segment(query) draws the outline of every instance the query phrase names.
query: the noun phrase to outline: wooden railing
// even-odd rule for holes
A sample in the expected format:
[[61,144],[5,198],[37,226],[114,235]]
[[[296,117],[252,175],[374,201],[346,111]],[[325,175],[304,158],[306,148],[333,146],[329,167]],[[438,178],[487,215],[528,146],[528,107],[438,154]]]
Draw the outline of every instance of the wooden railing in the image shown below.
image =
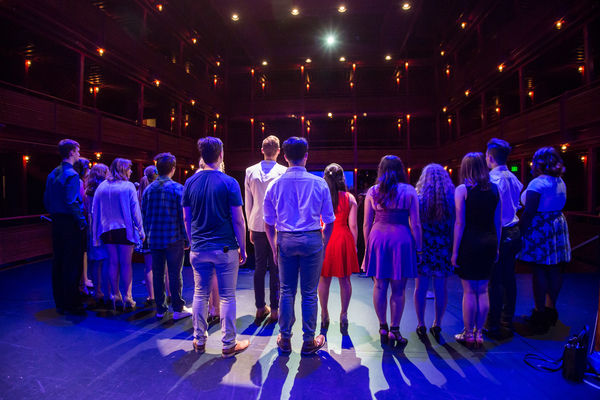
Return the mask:
[[38,215],[0,219],[0,252],[0,267],[9,264],[37,257],[46,256],[51,255],[53,251],[52,247],[51,226],[50,221]]

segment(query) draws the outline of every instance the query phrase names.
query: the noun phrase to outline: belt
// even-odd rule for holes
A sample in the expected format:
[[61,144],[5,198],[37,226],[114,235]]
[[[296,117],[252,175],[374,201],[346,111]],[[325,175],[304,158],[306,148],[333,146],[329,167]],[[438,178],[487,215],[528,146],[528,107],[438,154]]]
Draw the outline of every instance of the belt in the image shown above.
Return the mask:
[[321,232],[321,229],[315,229],[317,230],[301,231],[280,231],[277,233],[294,234],[294,235],[301,234],[305,234],[310,233]]

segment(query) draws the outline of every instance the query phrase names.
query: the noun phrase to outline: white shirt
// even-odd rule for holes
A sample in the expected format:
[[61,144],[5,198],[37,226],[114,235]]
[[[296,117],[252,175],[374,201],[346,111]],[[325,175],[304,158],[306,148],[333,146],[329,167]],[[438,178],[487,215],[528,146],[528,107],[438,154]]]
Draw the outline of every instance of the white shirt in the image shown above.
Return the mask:
[[333,223],[335,219],[330,192],[324,179],[308,173],[304,167],[294,166],[287,169],[285,173],[270,183],[265,194],[263,209],[265,222],[270,225],[274,225],[279,232],[313,231],[321,229],[321,220],[326,224]]
[[520,208],[519,201],[519,196],[523,187],[523,185],[513,173],[509,171],[506,165],[500,165],[490,171],[490,181],[498,186],[500,197],[502,201],[502,227],[509,227],[518,224],[519,219],[516,215],[517,210]]
[[248,221],[248,230],[258,232],[265,232],[263,216],[263,203],[266,190],[270,182],[271,182],[286,172],[287,168],[282,165],[278,164],[274,161],[262,161],[246,169],[245,184],[245,210]]
[[540,175],[532,180],[529,184],[526,190],[521,197],[521,201],[524,205],[526,201],[526,192],[529,191],[540,193],[540,202],[537,211],[540,212],[545,212],[558,211],[562,210],[566,202],[566,186],[562,178],[558,177],[554,177],[547,175]]

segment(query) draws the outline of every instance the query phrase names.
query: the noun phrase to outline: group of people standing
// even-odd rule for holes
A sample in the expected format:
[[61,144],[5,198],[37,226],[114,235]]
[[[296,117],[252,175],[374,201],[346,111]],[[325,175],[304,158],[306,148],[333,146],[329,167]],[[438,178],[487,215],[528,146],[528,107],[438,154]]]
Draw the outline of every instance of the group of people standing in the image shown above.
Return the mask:
[[[72,166],[79,160],[79,143],[65,138],[58,146],[63,162],[48,177],[44,202],[51,216],[54,251],[52,278],[56,311],[62,314],[84,314],[78,295],[85,248],[92,272],[96,303],[118,308],[135,308],[132,292],[132,255],[135,244],[141,244],[152,255],[145,264],[150,306],[155,304],[157,318],[165,317],[170,297],[174,321],[192,316],[194,331],[193,347],[197,353],[204,353],[214,307],[219,309],[224,357],[236,355],[249,347],[249,340],[236,340],[236,289],[239,265],[246,263],[246,212],[250,240],[255,250],[254,290],[257,321],[279,322],[277,344],[281,353],[290,354],[295,300],[299,284],[301,295],[303,345],[300,353],[309,356],[324,346],[326,337],[316,333],[319,303],[321,307],[321,330],[328,330],[330,319],[328,308],[329,290],[333,276],[339,279],[341,299],[340,330],[347,333],[349,304],[352,292],[350,276],[359,271],[357,200],[347,189],[342,167],[333,163],[325,169],[323,179],[307,172],[308,144],[305,138],[291,137],[281,145],[288,168],[276,163],[281,144],[274,135],[262,141],[263,161],[246,169],[244,204],[239,183],[223,172],[223,144],[218,138],[206,137],[198,141],[201,162],[199,170],[182,185],[172,180],[177,160],[169,153],[158,154],[138,194],[130,181],[131,160],[116,158],[109,167],[96,163],[90,171],[82,198],[79,176]],[[526,320],[544,330],[557,321],[556,299],[560,290],[560,264],[571,260],[567,226],[561,211],[566,201],[566,188],[561,178],[564,168],[559,154],[551,147],[536,151],[531,165],[535,177],[521,196],[523,186],[505,164],[511,149],[507,142],[492,138],[485,153],[468,153],[461,162],[460,185],[455,188],[447,171],[438,164],[426,165],[415,188],[408,183],[402,162],[397,156],[384,156],[379,164],[377,182],[366,194],[363,229],[366,252],[361,268],[374,280],[373,297],[382,342],[400,348],[408,342],[400,333],[407,279],[416,278],[414,300],[418,323],[416,331],[420,338],[428,334],[424,319],[426,294],[431,276],[435,293],[435,318],[429,331],[439,339],[447,301],[446,279],[456,272],[462,281],[464,330],[454,337],[461,343],[482,343],[484,333],[497,339],[505,330],[512,331],[516,300],[515,257],[532,264],[535,309]],[[182,299],[182,271],[184,252],[189,246],[195,285],[192,309]],[[218,292],[218,305],[208,308],[211,292]],[[265,298],[265,276],[269,272],[269,306]],[[516,214],[521,203],[526,207],[520,222]],[[119,290],[119,277],[124,282],[125,296]],[[102,268],[103,260],[108,260],[108,268]],[[388,288],[390,317],[388,326]]]

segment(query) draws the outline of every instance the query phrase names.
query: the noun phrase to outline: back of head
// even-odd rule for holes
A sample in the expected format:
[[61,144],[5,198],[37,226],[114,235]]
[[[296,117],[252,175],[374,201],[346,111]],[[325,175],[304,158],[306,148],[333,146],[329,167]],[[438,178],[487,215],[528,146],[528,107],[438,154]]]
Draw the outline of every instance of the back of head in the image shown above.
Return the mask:
[[423,170],[416,186],[416,190],[419,197],[420,209],[420,216],[423,221],[431,223],[447,220],[453,217],[455,211],[454,198],[454,186],[448,173],[441,165],[432,163],[426,166]]
[[487,151],[494,159],[499,165],[506,165],[507,160],[510,153],[512,149],[508,142],[501,139],[496,138],[492,138],[487,144]]
[[565,171],[563,161],[557,150],[552,147],[545,147],[537,150],[533,157],[532,168],[532,174],[536,177],[543,174],[555,177],[562,177]]
[[100,163],[93,166],[90,170],[86,185],[86,195],[93,197],[94,193],[101,182],[108,178],[109,174],[109,170],[107,166]]
[[302,161],[308,150],[308,143],[306,139],[302,137],[294,137],[289,138],[284,142],[282,147],[287,160],[294,164],[298,164]]
[[59,153],[63,159],[65,159],[70,157],[70,152],[80,147],[79,143],[73,140],[69,139],[64,139],[60,141],[58,145],[58,149]]
[[385,208],[386,208],[395,202],[398,194],[397,189],[398,184],[407,182],[403,164],[399,157],[392,155],[385,155],[380,161],[378,169],[378,175],[377,180],[378,188],[374,196],[375,202]]
[[154,165],[150,165],[144,169],[144,177],[147,179],[148,183],[151,183],[157,178],[159,174],[156,166]]
[[223,143],[219,138],[207,136],[207,137],[199,139],[197,144],[200,155],[206,164],[212,164],[218,161],[223,149]]
[[334,210],[337,210],[338,205],[339,201],[338,192],[343,191],[343,192],[347,191],[347,187],[344,174],[343,168],[338,164],[332,163],[324,169],[324,178],[329,188],[332,200]]
[[132,165],[132,163],[129,159],[117,158],[111,163],[110,170],[111,178],[108,180],[119,180],[128,181],[129,177],[126,172],[129,171]]
[[[159,176],[165,176],[171,173],[176,164],[176,158],[171,153],[167,152],[168,153],[162,153],[157,155],[154,159],[156,162],[156,168]],[[150,176],[149,179],[151,183],[154,179],[150,180]]]
[[278,151],[280,147],[280,143],[279,139],[275,136],[271,135],[264,139],[262,143],[262,149],[265,156],[271,158],[276,156]]
[[78,173],[80,179],[84,181],[89,170],[89,167],[90,163],[88,159],[80,157],[73,165],[73,169]]
[[482,190],[489,190],[491,187],[489,176],[489,172],[486,164],[485,157],[482,152],[472,152],[465,155],[461,163],[460,178],[461,183],[471,187],[478,186]]

